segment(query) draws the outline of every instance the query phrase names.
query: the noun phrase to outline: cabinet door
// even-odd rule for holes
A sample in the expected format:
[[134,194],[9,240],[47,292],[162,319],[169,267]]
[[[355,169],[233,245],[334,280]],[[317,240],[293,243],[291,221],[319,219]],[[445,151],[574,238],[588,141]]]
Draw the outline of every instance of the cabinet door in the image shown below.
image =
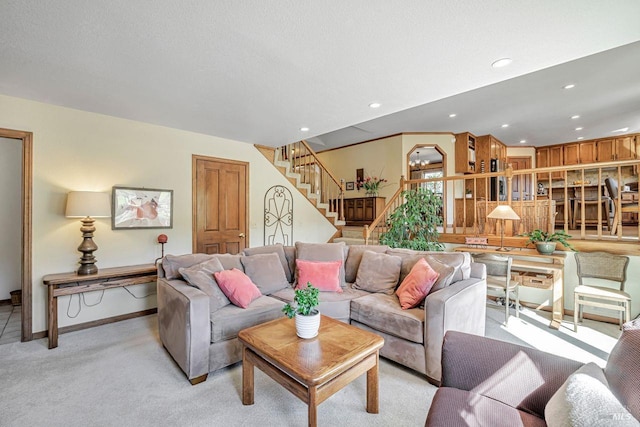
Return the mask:
[[597,151],[597,162],[606,162],[611,161],[615,159],[615,147],[613,139],[605,139],[596,141]]
[[589,142],[579,143],[579,160],[580,164],[591,163],[596,163],[596,145],[594,140]]
[[[536,149],[536,168],[543,168],[549,166],[549,148],[544,147]],[[548,173],[537,173],[537,180],[548,180]]]
[[361,199],[355,199],[354,218],[352,218],[356,221],[364,221],[365,219],[365,199],[359,198]]
[[375,202],[376,198],[374,197],[370,197],[372,198],[365,199],[364,210],[364,219],[368,222],[372,222],[375,218]]
[[344,211],[345,219],[346,221],[350,221],[354,220],[355,216],[355,199],[346,199],[344,200],[345,208],[345,213]]
[[615,142],[616,155],[615,160],[631,160],[636,158],[635,144],[634,137],[628,136],[629,137],[616,138]]
[[568,144],[564,145],[563,149],[564,165],[574,165],[580,163],[579,158],[579,145],[574,143],[575,144]]
[[[552,167],[555,166],[563,166],[564,164],[563,150],[562,146],[554,146],[549,148],[549,158],[548,165]],[[563,172],[555,172],[551,174],[553,179],[561,179],[565,176]]]

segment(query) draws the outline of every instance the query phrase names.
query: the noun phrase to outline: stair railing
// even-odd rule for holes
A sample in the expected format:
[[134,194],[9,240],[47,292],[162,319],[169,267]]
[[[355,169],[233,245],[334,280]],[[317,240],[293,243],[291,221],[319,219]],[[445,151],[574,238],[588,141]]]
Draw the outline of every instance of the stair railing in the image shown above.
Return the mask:
[[[310,192],[307,196],[311,201],[314,197],[320,203],[327,204],[330,212],[336,213],[339,220],[344,220],[344,180],[339,180],[331,173],[317,156],[315,152],[311,149],[306,141],[302,140],[279,148],[279,159],[290,163],[290,171],[296,173],[300,174],[301,182],[310,185]],[[309,195],[313,195],[310,199]]]
[[404,189],[404,185],[405,181],[404,176],[401,176],[398,190],[394,194],[386,204],[384,208],[373,222],[369,225],[365,225],[363,231],[363,237],[365,241],[365,245],[368,245],[378,241],[381,234],[389,230],[389,220],[392,213],[405,202],[401,196]]

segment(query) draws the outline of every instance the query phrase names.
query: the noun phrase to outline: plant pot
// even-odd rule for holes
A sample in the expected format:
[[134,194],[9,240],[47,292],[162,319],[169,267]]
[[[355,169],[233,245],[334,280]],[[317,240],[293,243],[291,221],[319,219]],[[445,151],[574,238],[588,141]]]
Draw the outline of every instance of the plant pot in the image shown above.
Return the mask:
[[306,339],[313,338],[318,335],[318,332],[320,324],[320,312],[317,310],[313,310],[311,315],[305,316],[300,314],[296,314],[295,321],[297,336],[301,338]]
[[557,242],[536,242],[536,246],[537,250],[540,254],[547,255],[552,255],[556,248]]

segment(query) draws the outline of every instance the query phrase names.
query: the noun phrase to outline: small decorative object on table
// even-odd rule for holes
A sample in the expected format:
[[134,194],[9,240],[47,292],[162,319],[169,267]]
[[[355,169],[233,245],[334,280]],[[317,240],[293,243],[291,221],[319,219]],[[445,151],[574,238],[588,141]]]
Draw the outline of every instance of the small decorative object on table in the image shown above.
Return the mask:
[[284,306],[282,310],[291,320],[295,315],[296,329],[297,334],[300,338],[307,339],[317,336],[320,324],[320,312],[315,308],[319,303],[319,290],[313,286],[310,282],[307,282],[307,288],[295,289],[295,294],[294,301],[296,305],[294,306],[288,303]]
[[521,235],[529,238],[527,244],[534,243],[539,253],[545,255],[550,255],[555,251],[557,242],[563,243],[562,244],[573,251],[576,251],[567,240],[572,237],[563,230],[558,231],[551,234],[545,231],[538,229],[536,229],[530,232]]
[[388,182],[387,180],[381,177],[376,176],[372,177],[368,176],[361,181],[357,182],[358,189],[364,188],[367,196],[377,197],[380,189],[384,187],[383,183],[384,184]]

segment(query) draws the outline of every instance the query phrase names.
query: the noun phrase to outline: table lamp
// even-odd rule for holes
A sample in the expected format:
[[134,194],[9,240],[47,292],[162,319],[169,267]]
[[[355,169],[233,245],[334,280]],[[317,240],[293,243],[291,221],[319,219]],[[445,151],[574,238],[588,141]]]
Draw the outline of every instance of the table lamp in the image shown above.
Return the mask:
[[510,250],[504,247],[504,238],[505,220],[519,220],[520,218],[513,210],[509,205],[499,205],[486,217],[493,219],[501,219],[501,243],[500,248],[496,251],[508,251]]
[[95,264],[96,260],[92,253],[98,249],[93,240],[93,232],[96,230],[94,224],[96,218],[105,218],[111,216],[109,194],[107,193],[83,191],[73,191],[68,194],[65,216],[69,218],[81,218],[82,225],[80,229],[83,235],[83,240],[77,249],[83,254],[79,261],[80,266],[76,273],[79,275],[88,275],[97,273],[98,269]]

